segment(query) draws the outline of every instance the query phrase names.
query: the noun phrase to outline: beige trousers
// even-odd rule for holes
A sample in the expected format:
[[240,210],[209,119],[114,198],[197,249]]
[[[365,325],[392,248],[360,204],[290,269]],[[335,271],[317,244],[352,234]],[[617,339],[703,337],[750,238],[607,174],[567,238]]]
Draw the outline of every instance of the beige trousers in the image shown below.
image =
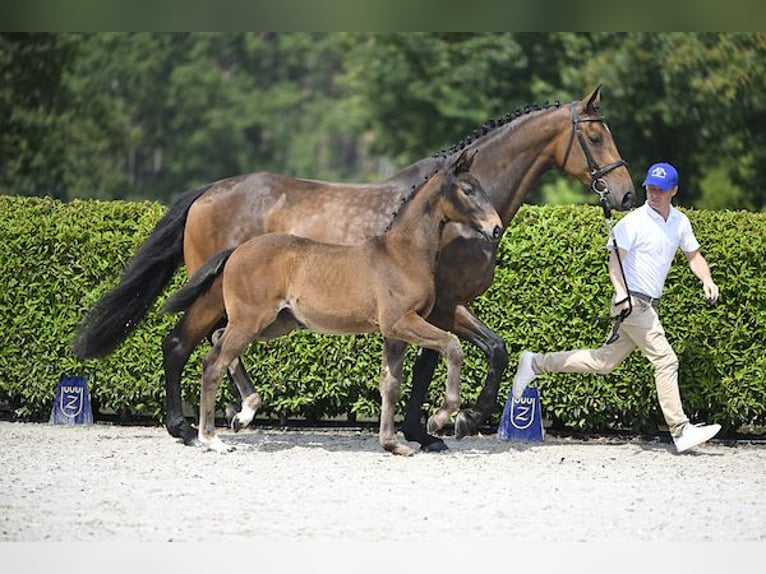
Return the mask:
[[[632,297],[633,310],[630,316],[620,326],[618,340],[611,344],[602,346],[597,349],[591,349],[535,354],[532,363],[532,368],[537,374],[562,372],[567,373],[590,373],[607,374],[613,371],[634,349],[639,348],[653,366],[658,399],[665,420],[672,435],[677,436],[688,420],[683,410],[678,385],[678,359],[667,339],[656,310],[648,303]],[[611,311],[614,316],[618,312],[613,306]]]

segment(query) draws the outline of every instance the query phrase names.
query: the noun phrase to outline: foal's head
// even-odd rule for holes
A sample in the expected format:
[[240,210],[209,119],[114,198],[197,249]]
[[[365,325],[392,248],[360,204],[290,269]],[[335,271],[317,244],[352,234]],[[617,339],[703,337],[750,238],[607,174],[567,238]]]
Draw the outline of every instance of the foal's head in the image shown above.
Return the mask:
[[483,235],[487,240],[495,242],[500,239],[503,229],[500,217],[480,183],[469,171],[477,152],[464,150],[453,163],[443,170],[443,180],[435,204],[441,211],[444,221],[449,222],[461,223],[471,227]]

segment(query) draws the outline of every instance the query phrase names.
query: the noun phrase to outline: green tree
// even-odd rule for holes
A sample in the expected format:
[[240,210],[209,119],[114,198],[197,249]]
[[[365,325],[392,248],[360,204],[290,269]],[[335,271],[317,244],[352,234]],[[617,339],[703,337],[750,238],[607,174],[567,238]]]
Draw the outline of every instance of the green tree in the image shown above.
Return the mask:
[[511,34],[471,33],[387,33],[356,36],[348,58],[345,81],[354,97],[362,100],[361,108],[366,111],[368,127],[374,135],[371,147],[373,153],[382,153],[392,159],[397,166],[402,166],[454,144],[490,118],[510,111],[527,100],[526,82],[516,82],[526,71],[526,59]]
[[310,177],[330,176],[354,177],[363,161],[360,131],[336,81],[342,68],[343,36],[323,34],[134,34],[94,34],[3,35],[0,54],[4,82],[0,101],[9,112],[2,135],[2,175],[0,190],[27,195],[52,195],[63,199],[75,197],[156,198],[166,201],[190,186],[244,172],[268,169]]
[[1,33],[0,38],[0,146],[0,189],[7,193],[35,196],[49,195],[58,198],[66,197],[68,170],[67,124],[71,116],[72,94],[63,89],[63,78],[77,48],[70,38],[53,34],[19,34]]
[[763,160],[765,139],[766,102],[765,94],[766,35],[759,33],[608,33],[583,34],[562,33],[566,54],[566,65],[562,67],[561,84],[572,89],[584,83],[603,82],[608,97],[610,126],[618,137],[623,155],[628,159],[638,185],[646,167],[655,161],[666,160],[678,166],[681,172],[682,200],[688,205],[757,209],[766,207],[766,167]]
[[[267,169],[302,177],[347,181],[380,179],[407,164],[459,142],[486,121],[528,104],[579,98],[603,83],[604,113],[638,186],[646,166],[658,160],[669,160],[681,169],[681,202],[699,207],[765,209],[766,200],[766,33],[257,33],[206,33],[0,34],[0,193],[57,197],[152,198],[167,201],[189,187],[237,174]],[[550,203],[593,200],[577,183],[549,171],[528,199]]]

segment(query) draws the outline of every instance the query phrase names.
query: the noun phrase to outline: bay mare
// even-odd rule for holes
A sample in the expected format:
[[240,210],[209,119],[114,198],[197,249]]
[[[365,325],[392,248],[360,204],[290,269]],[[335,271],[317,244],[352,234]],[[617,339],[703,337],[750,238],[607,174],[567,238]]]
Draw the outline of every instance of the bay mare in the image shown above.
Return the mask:
[[[254,339],[270,340],[301,327],[328,334],[382,333],[384,341],[381,387],[380,445],[392,454],[411,455],[415,451],[397,441],[394,416],[402,380],[402,368],[407,342],[439,352],[448,363],[445,399],[435,418],[447,423],[460,406],[460,373],[464,357],[458,337],[425,321],[434,306],[436,264],[444,227],[448,222],[464,224],[486,241],[498,242],[502,233],[502,221],[478,181],[468,172],[476,152],[468,157],[464,151],[451,165],[438,171],[411,196],[386,233],[352,246],[323,243],[289,234],[269,234],[252,238],[232,251],[227,250],[211,258],[165,306],[168,311],[189,310],[208,320],[197,323],[200,333],[210,332],[224,314],[229,321],[203,361],[198,439],[201,444],[220,453],[231,449],[215,435],[216,392],[221,378]],[[262,400],[255,391],[243,398],[243,409],[235,418],[235,429],[249,425]]]
[[[372,184],[347,184],[298,179],[274,173],[260,172],[228,178],[186,192],[176,200],[129,263],[116,287],[106,294],[83,319],[74,342],[74,353],[81,358],[104,357],[121,344],[140,322],[182,261],[190,276],[219,251],[234,248],[253,237],[270,233],[287,233],[330,243],[350,245],[384,232],[398,208],[425,179],[464,150],[480,152],[471,171],[482,184],[506,228],[541,175],[554,166],[597,192],[609,209],[627,209],[631,204],[635,188],[611,133],[600,114],[601,86],[581,100],[562,105],[531,106],[493,121],[452,148],[409,165],[385,181]],[[474,433],[496,408],[499,383],[508,362],[504,341],[468,310],[467,304],[487,290],[493,278],[496,246],[476,238],[474,233],[460,224],[449,224],[442,238],[443,244],[436,275],[436,300],[428,321],[478,346],[488,358],[486,381],[474,407],[462,410],[455,419],[455,434],[457,438]],[[166,427],[172,436],[180,437],[188,444],[196,442],[196,432],[182,414],[181,374],[193,349],[208,335],[195,328],[198,320],[191,312],[186,313],[162,342],[166,398]],[[414,364],[412,391],[401,428],[408,440],[419,442],[427,451],[447,448],[441,440],[427,433],[421,422],[422,407],[439,354],[424,348]],[[231,373],[238,388],[250,393],[253,387],[241,363],[236,361]],[[438,422],[432,421],[430,429],[439,428]]]

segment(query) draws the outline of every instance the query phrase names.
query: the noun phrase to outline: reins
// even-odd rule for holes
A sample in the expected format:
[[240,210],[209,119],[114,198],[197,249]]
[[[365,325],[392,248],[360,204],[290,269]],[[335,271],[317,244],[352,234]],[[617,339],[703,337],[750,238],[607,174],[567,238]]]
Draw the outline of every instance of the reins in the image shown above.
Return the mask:
[[615,301],[615,305],[623,304],[627,299],[628,309],[622,309],[617,315],[602,318],[614,321],[611,333],[605,344],[610,344],[618,340],[620,324],[632,313],[633,307],[627,284],[621,257],[613,229],[611,209],[608,204],[607,197],[609,193],[608,184],[603,177],[611,171],[620,167],[627,167],[627,162],[621,158],[603,167],[599,167],[592,154],[581,131],[576,128],[579,123],[590,122],[605,122],[604,117],[581,119],[577,117],[577,102],[573,101],[571,105],[571,115],[572,129],[562,165],[562,170],[566,164],[576,136],[587,162],[591,180],[590,189],[599,196],[599,203],[602,208],[609,234],[618,262],[621,275],[627,294],[626,298],[619,301]]
[[621,275],[627,294],[625,298],[619,301],[615,301],[615,305],[619,305],[623,303],[627,300],[628,304],[628,308],[620,311],[617,315],[604,318],[614,321],[610,336],[606,339],[606,344],[611,344],[619,339],[619,329],[622,323],[632,312],[633,308],[621,257],[613,228],[611,212],[606,199],[607,192],[604,193],[598,192],[600,197],[599,202],[602,208],[609,234],[618,263]]

